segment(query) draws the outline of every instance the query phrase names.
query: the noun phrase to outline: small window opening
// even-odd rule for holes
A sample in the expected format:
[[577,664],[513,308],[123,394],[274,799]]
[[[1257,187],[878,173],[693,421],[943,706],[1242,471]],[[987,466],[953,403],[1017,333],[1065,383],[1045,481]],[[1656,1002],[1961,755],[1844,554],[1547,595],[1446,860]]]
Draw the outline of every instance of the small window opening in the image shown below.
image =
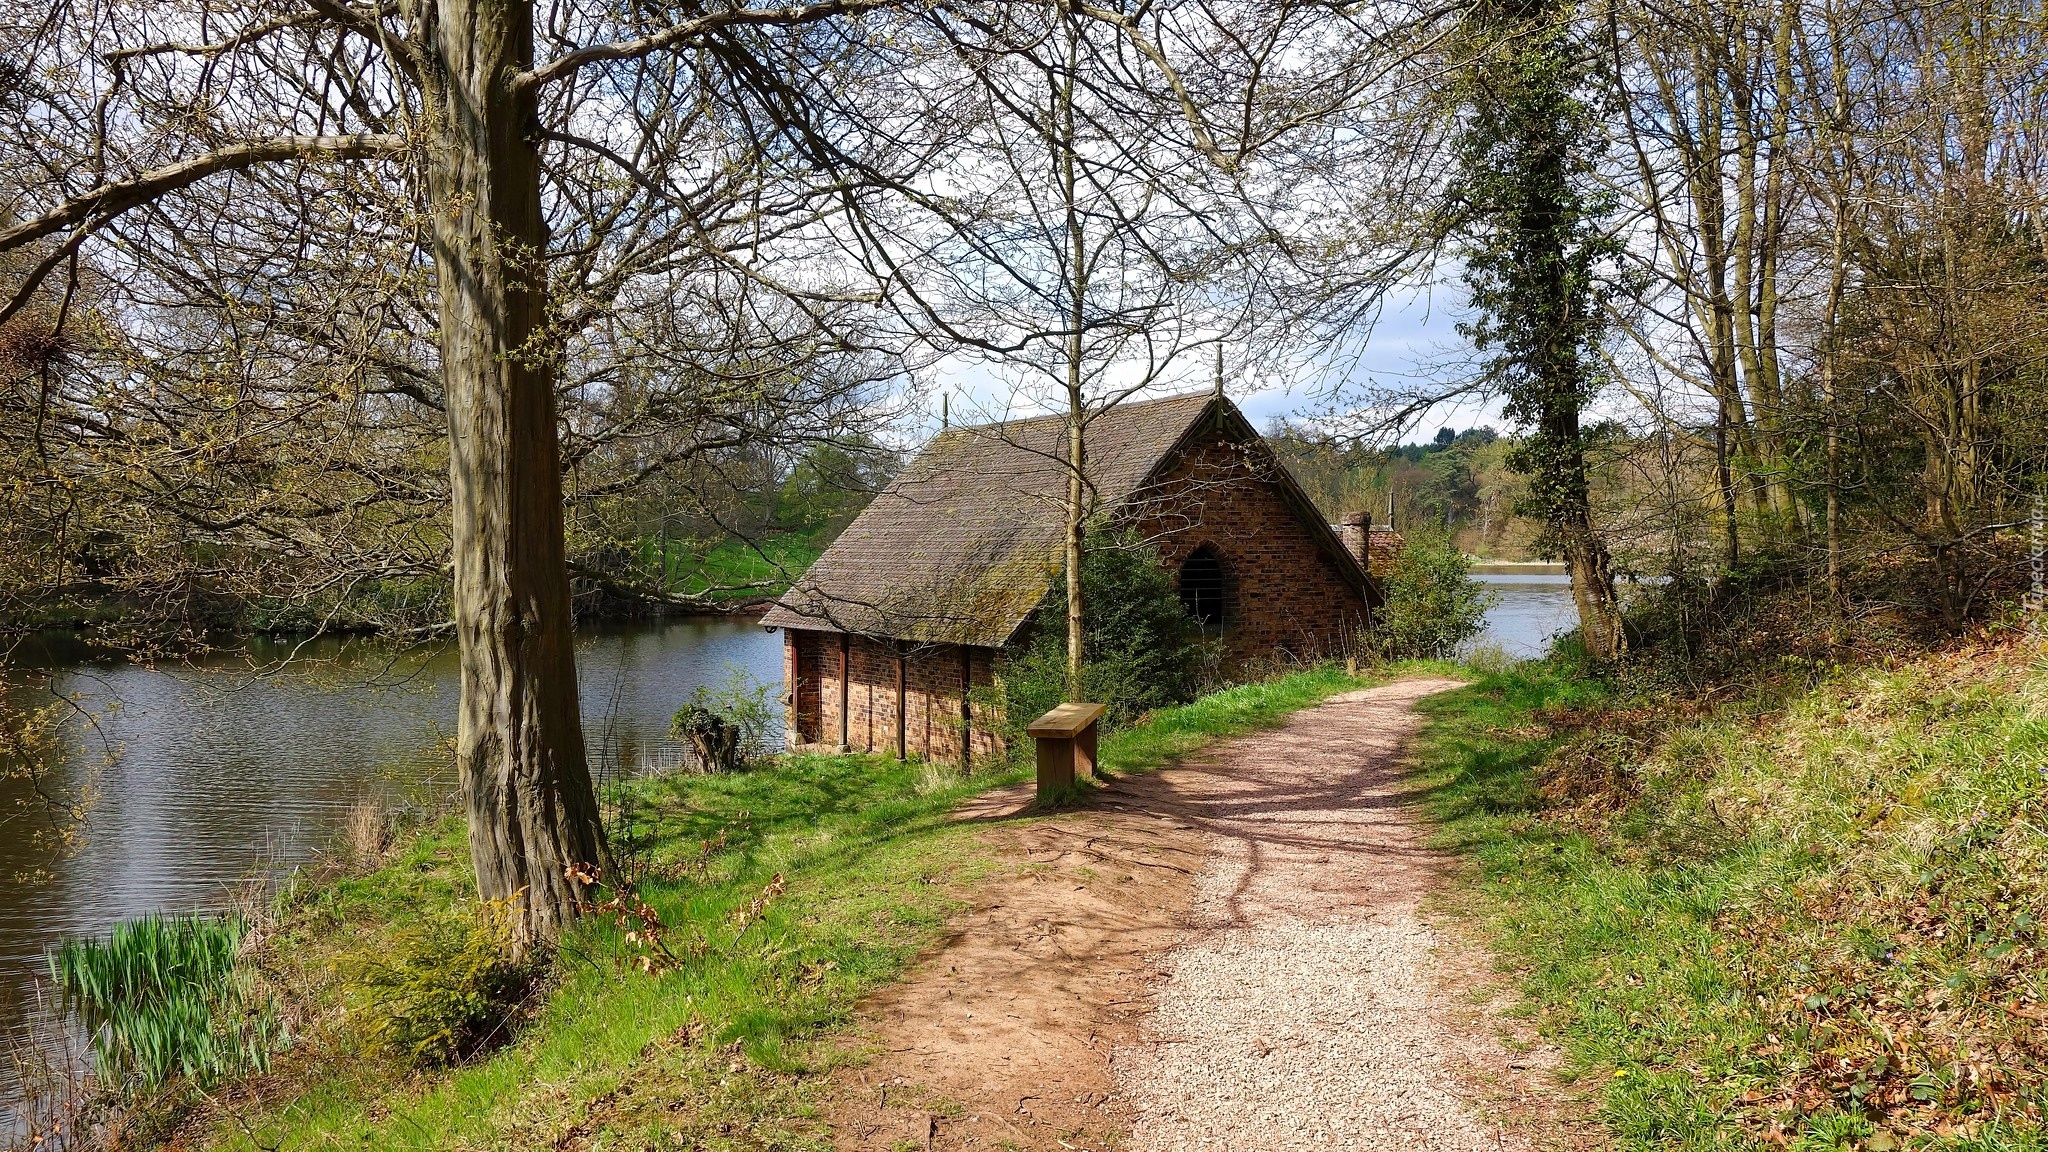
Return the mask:
[[1178,581],[1179,595],[1187,611],[1205,630],[1222,628],[1224,580],[1221,561],[1212,547],[1204,545],[1193,552],[1180,567]]

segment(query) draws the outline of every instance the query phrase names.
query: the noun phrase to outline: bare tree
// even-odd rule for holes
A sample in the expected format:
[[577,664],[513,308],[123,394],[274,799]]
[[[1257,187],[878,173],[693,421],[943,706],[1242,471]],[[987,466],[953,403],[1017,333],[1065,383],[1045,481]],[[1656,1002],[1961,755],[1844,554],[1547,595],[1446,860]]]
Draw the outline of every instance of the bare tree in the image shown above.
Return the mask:
[[[1399,93],[1389,81],[1432,19],[1400,5],[1361,13],[1315,5],[1166,5],[1129,15],[1096,5],[998,6],[982,21],[936,10],[929,20],[936,51],[956,61],[945,96],[922,99],[944,122],[930,132],[952,141],[952,162],[881,210],[861,216],[867,254],[911,327],[957,362],[988,367],[1012,391],[1006,402],[1065,413],[1063,567],[1076,573],[1099,502],[1087,456],[1087,427],[1126,400],[1176,384],[1223,387],[1227,347],[1232,373],[1252,373],[1266,357],[1310,343],[1303,334],[1347,327],[1370,312],[1415,245],[1400,229],[1399,190],[1372,179],[1384,170],[1360,156],[1353,133]],[[1085,654],[1083,584],[1065,582],[1068,691],[1078,691]]]
[[1792,191],[1800,158],[1791,146],[1793,5],[1682,4],[1615,5],[1616,78],[1641,210],[1652,235],[1639,251],[1647,278],[1674,298],[1665,314],[1683,335],[1698,385],[1714,399],[1719,476],[1726,506],[1727,564],[1737,562],[1736,502],[1747,502],[1751,516],[1798,519],[1786,463],[1789,410],[1779,337]]
[[[181,258],[293,264],[307,251],[346,266],[346,245],[328,245],[332,225],[346,233],[364,217],[382,239],[361,276],[430,282],[431,314],[370,328],[386,338],[399,328],[412,347],[333,341],[331,330],[300,331],[302,353],[319,348],[373,359],[386,394],[409,391],[438,409],[444,422],[455,628],[464,658],[458,753],[481,894],[519,901],[522,940],[551,939],[576,911],[590,874],[608,865],[577,714],[564,534],[560,382],[605,286],[648,285],[684,251],[717,255],[748,290],[725,295],[739,309],[754,288],[802,301],[731,253],[732,228],[705,244],[722,204],[716,155],[690,156],[691,132],[659,136],[708,104],[675,102],[676,93],[705,93],[726,123],[762,108],[765,62],[802,71],[863,37],[859,14],[883,9],[879,0],[830,0],[782,9],[722,9],[680,21],[448,0],[378,7],[319,0],[299,6],[258,1],[239,5],[66,7],[9,30],[9,52],[49,63],[42,86],[17,91],[7,112],[10,161],[29,173],[7,207],[16,223],[0,229],[0,251],[29,254],[4,311],[27,316],[53,273],[67,283],[74,267],[161,270]],[[111,334],[178,320],[187,303],[210,301],[221,332],[292,294],[192,293],[169,277],[158,309],[100,312]],[[594,153],[609,165],[601,180],[576,180],[570,152]],[[631,184],[649,193],[644,201],[579,193]],[[566,253],[585,266],[558,281],[550,253]],[[632,153],[635,126],[672,147]],[[277,309],[268,334],[289,333],[295,317]],[[756,240],[781,222],[749,211]],[[651,176],[668,163],[695,183]],[[752,137],[773,139],[773,116]]]
[[[1066,572],[1079,572],[1087,527],[1098,503],[1085,454],[1089,422],[1121,402],[1188,371],[1187,352],[1226,340],[1241,321],[1242,303],[1202,263],[1203,248],[1191,242],[1195,203],[1217,204],[1189,187],[1167,190],[1158,177],[1167,150],[1144,153],[1162,127],[1160,115],[1140,115],[1117,97],[1116,82],[1136,80],[1111,68],[1122,31],[1084,20],[1071,10],[1051,10],[972,43],[941,22],[977,83],[959,123],[960,161],[946,180],[973,189],[922,222],[927,231],[916,252],[917,294],[943,341],[994,365],[1027,396],[1055,397],[1068,422],[1060,463],[1065,472],[1063,561]],[[1069,695],[1080,692],[1084,612],[1082,581],[1068,579],[1065,612]]]
[[1724,569],[1735,570],[1743,530],[1778,564],[1811,551],[1836,603],[1845,595],[1845,540],[1853,531],[1873,557],[1904,544],[1934,566],[1943,611],[1954,618],[1972,595],[1964,559],[2014,519],[2035,428],[2018,398],[2041,377],[2040,344],[2011,308],[2039,298],[2039,148],[2031,132],[2048,86],[2035,28],[2016,8],[1994,5],[1719,0],[1709,3],[1625,3],[1610,5],[1611,51],[1630,164],[1613,178],[1634,190],[1648,238],[1634,248],[1646,289],[1620,327],[1660,370],[1686,382],[1661,411],[1675,420],[1700,395],[1709,399],[1723,508]]

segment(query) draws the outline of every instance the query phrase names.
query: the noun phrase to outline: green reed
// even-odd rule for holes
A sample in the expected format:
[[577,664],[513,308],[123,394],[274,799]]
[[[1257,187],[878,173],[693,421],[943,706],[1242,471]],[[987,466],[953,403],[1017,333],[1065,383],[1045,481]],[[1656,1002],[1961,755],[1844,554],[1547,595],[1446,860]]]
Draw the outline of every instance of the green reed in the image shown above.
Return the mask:
[[105,939],[71,939],[50,954],[51,975],[65,1006],[89,1032],[99,1074],[111,1086],[154,1090],[179,1077],[204,1085],[267,1068],[269,1053],[280,1037],[274,1011],[268,1003],[254,1004],[249,979],[238,959],[249,926],[238,917],[150,915],[121,923]]

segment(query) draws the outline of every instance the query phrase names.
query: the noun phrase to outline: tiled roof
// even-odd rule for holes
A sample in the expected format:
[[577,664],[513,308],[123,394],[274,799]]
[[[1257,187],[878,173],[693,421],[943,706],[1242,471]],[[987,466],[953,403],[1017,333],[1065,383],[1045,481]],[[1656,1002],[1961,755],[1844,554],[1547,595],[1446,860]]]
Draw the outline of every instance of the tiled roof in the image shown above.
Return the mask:
[[[857,518],[763,618],[763,625],[836,631],[922,643],[1003,646],[1038,606],[1060,568],[1066,480],[1067,421],[1064,414],[941,432]],[[1205,393],[1117,405],[1092,419],[1086,430],[1087,476],[1096,488],[1094,508],[1108,511],[1123,505],[1184,442],[1209,423],[1212,407],[1243,435],[1256,435],[1226,399]]]

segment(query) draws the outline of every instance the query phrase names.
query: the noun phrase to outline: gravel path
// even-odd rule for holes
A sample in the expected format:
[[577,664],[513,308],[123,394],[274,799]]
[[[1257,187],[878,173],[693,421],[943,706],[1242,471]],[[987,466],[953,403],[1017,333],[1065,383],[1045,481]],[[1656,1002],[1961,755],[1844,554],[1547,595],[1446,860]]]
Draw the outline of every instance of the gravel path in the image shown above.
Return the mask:
[[1509,1057],[1475,1022],[1473,1010],[1438,988],[1440,942],[1419,912],[1441,866],[1409,808],[1399,756],[1421,724],[1412,703],[1456,682],[1412,679],[1345,695],[1297,715],[1279,729],[1230,744],[1219,760],[1178,767],[1159,803],[1216,839],[1195,884],[1193,929],[1162,959],[1153,1012],[1141,1041],[1115,1053],[1118,1094],[1129,1106],[1133,1129],[1128,1148],[1143,1152],[1209,1149],[1255,1152],[1302,1149],[1527,1149],[1527,1142],[1476,1115],[1467,1098],[1474,1069],[1505,1068]]

